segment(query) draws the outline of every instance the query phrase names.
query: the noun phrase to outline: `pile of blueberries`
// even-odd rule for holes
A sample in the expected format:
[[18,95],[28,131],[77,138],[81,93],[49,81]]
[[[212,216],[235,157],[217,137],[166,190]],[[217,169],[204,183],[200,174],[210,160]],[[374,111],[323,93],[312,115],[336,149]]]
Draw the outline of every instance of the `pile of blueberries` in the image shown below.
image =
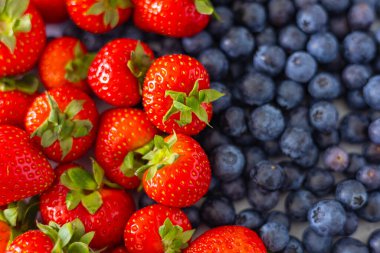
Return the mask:
[[[199,59],[209,71],[213,87],[226,95],[214,104],[213,128],[206,129],[198,138],[209,155],[214,177],[206,199],[200,206],[185,209],[195,228],[203,222],[210,227],[232,224],[243,225],[258,232],[262,238],[269,251],[288,253],[380,253],[380,230],[373,232],[366,243],[350,237],[357,229],[361,221],[380,222],[380,74],[380,41],[380,0],[213,0],[221,21],[214,19],[205,31],[191,38],[180,39],[166,38],[142,32],[128,24],[105,35],[95,35],[78,30],[73,24],[68,24],[63,31],[64,35],[79,37],[91,51],[96,51],[112,38],[127,37],[141,40],[149,44],[157,56],[183,52]],[[305,221],[309,225],[300,239],[288,234],[291,224]],[[247,198],[251,208],[237,214],[233,203]],[[282,196],[285,196],[285,212],[273,211]],[[145,194],[140,197],[140,207],[153,203]],[[348,153],[341,145],[355,147],[362,152]]]

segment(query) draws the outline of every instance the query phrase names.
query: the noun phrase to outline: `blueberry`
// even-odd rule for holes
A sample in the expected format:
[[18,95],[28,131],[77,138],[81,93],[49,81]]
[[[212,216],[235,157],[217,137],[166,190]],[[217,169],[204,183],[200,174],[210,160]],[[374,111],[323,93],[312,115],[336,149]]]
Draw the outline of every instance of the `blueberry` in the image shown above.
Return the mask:
[[313,56],[314,56],[317,61],[321,63],[328,63],[333,61],[337,56],[339,51],[339,47],[338,42],[336,38],[333,34],[329,33],[318,33],[313,35],[312,35],[307,45],[307,51]]
[[251,133],[248,131],[247,131],[238,136],[234,137],[233,140],[236,145],[243,147],[252,145],[253,142],[255,142],[255,140]]
[[265,223],[269,223],[272,222],[284,225],[289,231],[290,229],[291,224],[289,219],[287,215],[284,213],[280,211],[272,211],[268,214],[267,218],[267,222]]
[[304,89],[302,85],[296,82],[289,80],[284,80],[286,81],[281,82],[277,89],[277,95],[276,100],[279,105],[283,108],[288,110],[298,106],[303,100],[304,96]]
[[302,240],[305,248],[306,252],[311,253],[326,253],[331,251],[333,240],[331,236],[321,235],[320,235],[315,232],[309,227],[304,231]]
[[369,113],[369,116],[371,121],[376,121],[374,120],[380,119],[380,111],[375,110],[371,110]]
[[342,233],[338,234],[341,235],[345,235],[347,236],[353,234],[357,229],[359,225],[359,219],[355,212],[346,212],[346,216],[347,216],[346,222],[343,229]]
[[208,27],[208,31],[213,35],[217,37],[220,37],[224,34],[231,28],[233,24],[234,16],[233,12],[228,8],[223,6],[220,6],[215,8],[215,12],[220,16],[220,20],[215,19],[211,19],[210,23]]
[[276,206],[279,200],[280,196],[278,191],[268,191],[262,188],[256,184],[252,182],[248,185],[248,190],[247,199],[252,208],[260,212],[265,212],[270,210]]
[[235,14],[240,22],[244,25],[250,29],[250,31],[255,33],[263,31],[266,25],[267,16],[266,11],[263,5],[258,3],[243,3],[235,12]]
[[121,37],[125,38],[129,38],[137,40],[143,40],[144,38],[144,33],[140,30],[134,26],[130,25],[130,26],[125,27],[125,31],[122,33]]
[[369,253],[369,251],[366,245],[358,240],[350,237],[343,237],[336,241],[333,247],[332,253]]
[[231,142],[229,138],[218,131],[218,130],[210,128],[208,128],[204,130],[201,135],[207,136],[207,138],[201,138],[200,141],[202,145],[206,152],[210,152],[218,146],[225,144],[230,144]]
[[360,209],[359,209],[357,213],[359,217],[369,222],[379,222],[380,220],[380,192],[376,191],[368,194],[368,200],[366,205]]
[[214,175],[220,180],[226,182],[232,181],[238,178],[242,174],[245,164],[245,158],[242,152],[237,146],[231,145],[226,144],[226,145],[219,146],[213,150],[210,160],[212,167]]
[[273,141],[268,141],[262,142],[262,147],[264,151],[268,156],[272,156],[273,157],[281,155],[281,150],[280,146],[278,142],[278,140],[271,140]]
[[340,139],[339,132],[336,130],[335,130],[328,133],[318,132],[319,131],[314,132],[313,137],[314,135],[314,139],[319,148],[324,149],[334,145],[338,145],[340,143]]
[[307,189],[318,196],[322,196],[327,194],[331,192],[333,190],[335,182],[335,179],[333,175],[330,171],[319,169],[313,169],[309,171],[308,170],[306,177],[305,183],[304,185],[305,189]]
[[343,71],[342,75],[342,79],[345,85],[348,89],[359,89],[365,86],[365,85],[371,76],[371,70],[367,66],[358,64],[351,64],[353,65],[348,65]]
[[266,155],[262,149],[258,147],[252,146],[244,150],[245,160],[246,158],[246,163],[244,171],[244,177],[248,180],[253,179],[254,176],[256,172],[256,166],[260,161],[265,160],[267,159]]
[[267,27],[262,31],[260,32],[255,35],[257,46],[270,45],[275,45],[277,40],[277,35],[275,31],[272,27]]
[[368,240],[368,245],[370,249],[371,253],[380,253],[380,229],[376,229],[378,230],[373,231],[370,236]]
[[319,151],[316,145],[313,144],[306,152],[305,155],[295,159],[294,162],[298,165],[304,168],[309,168],[315,165],[318,161],[319,155]]
[[279,190],[282,186],[283,183],[285,179],[285,174],[283,168],[277,164],[269,161],[263,161],[259,162],[256,166],[256,173],[254,177],[254,181],[265,190],[272,191]]
[[228,71],[229,67],[229,63],[226,57],[223,52],[218,49],[212,48],[207,50],[206,50],[201,53],[198,58],[200,62],[201,62],[208,72],[211,80],[215,80],[217,81],[223,79],[226,75]]
[[223,194],[226,197],[233,201],[238,201],[242,199],[246,196],[246,188],[245,181],[241,177],[239,178],[229,182],[222,182],[220,187]]
[[167,37],[164,37],[162,40],[161,44],[161,48],[158,54],[158,56],[162,56],[170,54],[176,54],[183,53],[183,50],[181,41],[179,39]]
[[295,11],[294,5],[293,5],[292,1],[288,0],[270,0],[268,5],[269,19],[272,24],[280,27],[285,25],[293,18]]
[[370,143],[364,147],[364,152],[363,152],[365,157],[368,162],[373,163],[380,163],[380,145],[378,144]]
[[380,188],[380,167],[376,165],[367,165],[361,168],[360,168],[356,175],[356,179],[365,185],[366,188],[370,191],[370,190],[374,190]]
[[349,90],[347,93],[346,100],[349,107],[353,109],[357,109],[359,110],[367,108],[368,106],[364,98],[364,95],[362,89],[357,89],[359,90]]
[[309,112],[309,117],[311,125],[317,130],[323,132],[330,132],[335,130],[338,126],[339,115],[337,110],[335,106],[331,103],[326,101],[321,101],[312,105]]
[[337,172],[341,172],[345,170],[348,167],[349,163],[349,156],[347,152],[341,148],[337,146],[333,146],[324,151],[323,160],[325,166],[330,169]]
[[156,204],[156,202],[152,199],[144,192],[143,191],[139,197],[138,201],[138,205],[140,209],[151,205]]
[[362,206],[366,204],[368,197],[366,189],[363,184],[356,180],[348,180],[340,182],[337,186],[335,196],[336,200],[340,202],[347,208],[354,210],[361,208]]
[[104,39],[101,35],[97,35],[89,32],[84,32],[82,35],[82,36],[81,40],[86,47],[88,51],[93,52],[99,51],[102,47],[104,44]]
[[324,29],[328,20],[328,16],[325,10],[321,6],[317,4],[312,4],[314,5],[310,5],[306,6],[298,11],[296,19],[298,27],[302,30],[307,33],[313,33],[321,31]]
[[185,52],[191,55],[196,55],[200,53],[213,45],[213,40],[211,36],[208,32],[204,31],[203,31],[192,37],[182,39],[182,45]]
[[229,58],[235,59],[248,56],[253,51],[255,44],[254,38],[250,32],[246,28],[242,27],[232,27],[222,38],[220,42],[220,48],[226,53]]
[[255,138],[262,141],[266,141],[273,140],[279,137],[283,131],[285,127],[285,121],[283,115],[281,111],[275,107],[269,104],[259,107],[252,112],[249,117],[249,121],[248,125],[251,132]]
[[377,119],[370,124],[368,129],[369,137],[371,141],[372,142],[376,144],[380,144],[380,119]]
[[338,202],[334,200],[321,200],[314,205],[308,212],[308,220],[311,228],[318,234],[323,235],[332,236],[337,234],[343,230],[344,225],[346,221],[346,214],[344,209],[342,205]]
[[296,238],[292,236],[290,236],[290,239],[287,245],[283,251],[281,252],[284,253],[304,253],[304,249],[302,243]]
[[310,192],[306,190],[299,190],[297,191],[293,191],[288,194],[285,201],[285,206],[286,212],[292,220],[299,221],[306,221],[307,219],[307,214],[309,209],[316,203],[317,199],[315,195]]
[[361,143],[367,140],[368,138],[368,131],[367,131],[369,124],[369,120],[367,116],[360,113],[349,113],[343,118],[340,124],[340,131],[342,140],[351,143]]
[[233,205],[227,198],[221,197],[208,197],[202,205],[200,209],[200,215],[202,220],[207,226],[212,227],[227,225],[231,225],[235,223],[235,209]]
[[264,224],[260,229],[260,236],[264,243],[264,244],[269,251],[273,251],[275,252],[283,250],[287,245],[290,239],[289,235],[289,231],[287,229],[284,225],[273,222],[271,222]]
[[367,34],[363,32],[352,32],[346,36],[343,43],[344,51],[344,57],[351,63],[367,63],[374,59],[376,52],[376,46],[374,41],[372,37]]
[[336,13],[340,13],[345,11],[348,7],[350,3],[350,0],[321,0],[321,3],[325,9],[331,12]]
[[286,58],[285,52],[281,48],[277,46],[263,45],[258,48],[254,57],[254,66],[257,71],[265,73],[269,75],[274,76],[278,75],[282,70],[283,69],[285,64]]
[[337,78],[330,74],[325,72],[324,72],[317,74],[310,82],[308,86],[308,91],[309,93],[313,98],[320,99],[328,100],[337,98],[341,93],[342,91],[341,83],[340,82]]
[[305,46],[307,39],[307,35],[297,27],[293,25],[289,25],[280,30],[279,37],[279,45],[288,52],[292,53],[293,52],[302,50],[306,47]]
[[229,87],[221,83],[217,82],[213,82],[210,86],[212,90],[213,89],[216,90],[224,94],[224,96],[217,100],[212,103],[213,107],[213,112],[217,114],[228,108],[231,105],[232,95],[230,90]]
[[375,11],[373,7],[366,3],[357,3],[351,7],[348,13],[348,19],[351,29],[353,30],[368,29],[375,20],[376,16]]
[[345,174],[349,176],[350,177],[355,177],[357,172],[360,169],[366,165],[367,165],[367,163],[365,159],[362,155],[354,153],[352,153],[348,156],[350,156],[350,162],[348,167],[345,171]]
[[237,214],[235,224],[238,225],[246,227],[252,230],[256,230],[260,228],[265,221],[261,214],[258,212],[252,209],[246,209]]
[[216,193],[219,193],[220,191],[220,183],[218,179],[217,179],[213,176],[212,176],[208,191],[208,195],[212,195]]
[[282,189],[286,191],[289,190],[299,190],[301,187],[305,179],[305,173],[295,164],[291,162],[280,162],[280,166],[283,167],[285,174],[285,180],[283,184]]
[[296,159],[301,157],[305,155],[309,149],[313,146],[313,141],[311,136],[309,132],[303,129],[294,127],[292,128],[288,128],[283,134],[280,141],[280,146],[283,153],[293,159]]
[[193,206],[189,207],[187,207],[182,209],[182,210],[186,215],[190,221],[191,224],[193,228],[198,228],[200,226],[201,222],[199,210],[197,207]]
[[239,136],[243,134],[247,129],[247,126],[245,118],[245,113],[244,109],[235,106],[231,106],[223,113],[222,114],[220,120],[220,125],[224,133],[230,136]]
[[334,34],[337,38],[342,39],[350,32],[347,19],[345,15],[341,15],[339,16],[335,16],[331,17],[329,24],[330,31]]
[[311,127],[309,123],[309,111],[308,107],[303,106],[299,106],[290,111],[288,119],[288,127],[294,127],[301,128],[307,131],[311,131]]
[[241,81],[236,84],[240,94],[242,102],[243,102],[249,105],[262,105],[269,102],[274,98],[275,94],[275,85],[272,79],[264,74],[256,73],[250,73],[245,75]]
[[301,82],[304,83],[309,81],[315,74],[317,70],[317,64],[314,58],[309,54],[305,52],[301,51],[292,54],[288,59],[286,65],[285,72],[287,77],[297,82]]
[[64,26],[63,25],[62,36],[73,37],[80,39],[83,33],[83,30],[82,30],[71,21],[69,21]]
[[301,8],[303,8],[309,5],[310,5],[314,4],[318,2],[318,0],[294,0],[296,7]]

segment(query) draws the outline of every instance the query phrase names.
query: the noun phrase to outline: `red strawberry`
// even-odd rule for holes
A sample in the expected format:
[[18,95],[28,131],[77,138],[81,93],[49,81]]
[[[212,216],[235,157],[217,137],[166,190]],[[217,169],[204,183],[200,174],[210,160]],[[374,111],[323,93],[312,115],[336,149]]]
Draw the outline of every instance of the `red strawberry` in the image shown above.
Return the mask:
[[7,248],[9,241],[11,237],[11,227],[5,222],[0,221],[0,252],[5,252],[6,248]]
[[247,228],[240,226],[222,226],[210,230],[206,232],[191,243],[189,247],[185,249],[184,253],[213,253],[217,252],[240,253],[268,253],[262,241],[255,232]]
[[84,233],[84,228],[82,223],[78,218],[72,222],[65,224],[61,227],[55,223],[50,223],[49,226],[40,224],[37,225],[40,230],[31,230],[17,237],[10,245],[6,253],[41,253],[62,252],[75,253],[84,252],[95,253],[88,245],[94,237],[94,232]]
[[167,252],[180,253],[182,249],[186,248],[194,232],[186,215],[180,209],[167,207],[160,205],[152,205],[139,210],[132,215],[126,226],[124,235],[125,245],[129,253],[163,253]]
[[133,39],[117,39],[106,44],[97,55],[90,68],[88,78],[89,83],[95,94],[106,102],[115,106],[122,106],[127,107],[136,105],[141,100],[141,95],[139,83],[142,84],[145,73],[151,63],[154,56],[152,50],[145,44]]
[[131,14],[131,6],[130,0],[66,0],[67,9],[71,18],[76,24],[76,25],[85,30],[94,33],[103,33],[107,32],[120,25],[128,20]]
[[65,0],[30,0],[40,13],[44,20],[48,23],[57,23],[62,22],[68,19],[68,14],[67,12]]
[[128,189],[136,188],[140,184],[140,180],[135,176],[133,168],[136,167],[135,162],[137,161],[136,156],[144,149],[144,145],[148,145],[148,152],[150,143],[157,131],[147,118],[145,112],[138,109],[126,108],[124,109],[120,108],[106,111],[102,116],[100,123],[97,140],[95,152],[97,160],[105,170],[106,176],[111,180]]
[[116,248],[112,251],[110,252],[113,253],[128,253],[128,252],[125,247],[120,247]]
[[104,184],[114,186],[103,178],[104,172],[100,166],[93,160],[93,176],[82,168],[74,164],[59,166],[56,172],[60,181],[55,184],[46,192],[41,195],[40,206],[41,214],[45,223],[53,221],[61,225],[78,218],[82,221],[87,232],[94,231],[95,235],[91,247],[98,249],[110,246],[117,245],[122,239],[125,225],[135,209],[133,198],[123,190],[104,187]]
[[134,22],[136,26],[145,31],[157,33],[163,35],[175,37],[190,37],[202,31],[207,25],[210,19],[210,15],[214,13],[214,10],[211,4],[210,0],[132,0],[135,7],[134,14]]
[[0,77],[25,73],[33,67],[37,61],[45,45],[46,37],[44,24],[40,15],[33,6],[29,5],[29,0],[2,0],[0,6],[0,23],[2,28],[0,30]]
[[25,121],[25,126],[27,131],[31,136],[35,142],[40,143],[45,154],[49,158],[55,161],[71,161],[79,158],[85,154],[92,145],[96,135],[96,130],[98,118],[98,113],[95,104],[87,94],[77,89],[70,87],[64,87],[51,90],[37,97],[29,108]]
[[95,55],[91,54],[87,54],[87,51],[84,45],[78,39],[69,37],[61,37],[50,42],[45,49],[39,62],[39,73],[42,81],[47,89],[57,88],[64,86],[73,86],[87,92],[90,90],[87,84],[87,76],[89,67]]
[[208,124],[212,116],[212,106],[211,102],[217,99],[223,95],[215,90],[210,89],[210,83],[209,76],[202,64],[195,59],[185,55],[169,55],[156,59],[147,72],[143,88],[143,104],[148,116],[155,126],[164,132],[171,133],[175,132],[190,135],[197,135]]
[[3,124],[12,125],[20,127],[24,127],[24,119],[28,109],[30,105],[33,101],[36,96],[36,92],[38,88],[39,84],[38,79],[32,76],[28,75],[20,79],[10,78],[0,78],[0,125]]
[[0,206],[29,197],[39,194],[48,188],[52,183],[54,179],[54,173],[48,161],[42,154],[30,141],[29,135],[22,130],[12,126],[0,125],[0,176],[1,180],[0,189]]
[[202,198],[209,188],[211,177],[211,171],[209,161],[206,154],[198,143],[192,138],[181,134],[168,136],[165,140],[159,136],[155,136],[154,141],[155,148],[142,158],[149,162],[137,170],[137,174],[141,175],[143,172],[143,187],[148,196],[157,202],[168,206],[183,207],[192,205]]

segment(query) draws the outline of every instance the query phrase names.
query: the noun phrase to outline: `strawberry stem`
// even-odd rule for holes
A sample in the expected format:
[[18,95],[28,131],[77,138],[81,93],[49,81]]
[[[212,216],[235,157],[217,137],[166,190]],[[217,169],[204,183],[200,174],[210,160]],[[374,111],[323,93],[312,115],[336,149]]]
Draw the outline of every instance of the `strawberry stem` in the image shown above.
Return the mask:
[[86,13],[86,15],[104,15],[103,18],[104,25],[109,26],[112,28],[116,27],[119,22],[120,17],[119,16],[119,9],[126,9],[130,7],[132,7],[131,1],[129,0],[97,0],[96,3],[91,6]]
[[17,90],[30,95],[34,94],[38,89],[40,85],[38,78],[32,75],[25,75],[24,77],[20,78],[15,78],[5,77],[0,79],[0,91],[5,91],[3,92]]
[[193,235],[195,231],[196,230],[191,230],[185,231],[184,232],[182,227],[177,225],[174,226],[170,219],[168,218],[167,218],[162,226],[160,226],[159,231],[160,236],[162,240],[163,246],[164,244],[165,253],[181,253],[183,249],[187,248],[188,247],[188,243]]
[[91,53],[86,54],[83,50],[79,41],[75,46],[74,49],[74,59],[73,59],[66,64],[65,69],[66,73],[65,74],[65,79],[73,83],[76,83],[81,81],[87,79],[88,71],[90,66],[96,55]]

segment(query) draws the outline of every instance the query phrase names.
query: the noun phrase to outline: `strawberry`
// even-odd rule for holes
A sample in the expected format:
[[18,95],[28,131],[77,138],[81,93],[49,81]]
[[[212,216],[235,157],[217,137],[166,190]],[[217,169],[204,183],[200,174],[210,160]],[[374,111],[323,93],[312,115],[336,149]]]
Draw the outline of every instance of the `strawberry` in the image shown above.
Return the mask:
[[141,98],[141,95],[139,83],[142,84],[145,73],[149,67],[154,56],[152,50],[145,44],[133,39],[117,39],[106,44],[97,55],[90,67],[88,78],[89,84],[96,95],[111,105],[129,107],[138,104]]
[[185,249],[184,253],[212,253],[217,252],[240,253],[268,253],[262,241],[255,232],[247,228],[240,226],[222,226],[210,230],[206,232],[191,243],[189,247]]
[[33,101],[36,96],[36,93],[39,86],[39,82],[37,78],[29,75],[22,78],[0,78],[0,124],[15,125],[13,126],[22,127],[24,126],[24,119],[27,112],[28,108]]
[[0,22],[1,26],[0,33],[0,77],[24,73],[33,68],[39,57],[45,45],[46,37],[45,30],[45,26],[40,15],[32,5],[29,5],[29,0],[2,0],[0,3]]
[[98,249],[119,244],[123,237],[123,230],[129,218],[133,213],[135,209],[135,205],[132,197],[122,190],[109,188],[105,186],[116,186],[104,178],[104,172],[97,162],[93,160],[93,174],[74,164],[69,164],[58,167],[56,171],[58,180],[49,190],[41,195],[40,209],[42,217],[45,223],[53,221],[61,225],[78,218],[82,221],[87,232],[94,231],[95,233],[94,239],[91,244],[91,247]]
[[86,53],[88,52],[84,45],[78,39],[69,37],[61,37],[50,42],[43,52],[39,64],[39,73],[42,81],[46,88],[49,89],[65,86],[72,86],[88,92],[89,88],[87,84],[87,76],[89,67],[95,55]]
[[115,249],[110,252],[112,253],[128,253],[128,252],[125,247],[119,247],[115,248]]
[[136,26],[145,31],[157,33],[163,35],[175,37],[190,37],[202,31],[208,24],[210,19],[210,15],[215,13],[210,0],[132,0],[135,8],[134,13],[134,22]]
[[67,12],[65,0],[31,0],[32,4],[36,7],[45,21],[45,22],[50,23],[57,23],[62,22],[68,19],[68,14]]
[[124,235],[125,245],[129,253],[166,253],[164,252],[180,253],[182,249],[186,248],[194,232],[191,228],[190,222],[184,212],[177,208],[172,208],[156,204],[140,209],[131,216],[126,226]]
[[134,189],[140,184],[140,180],[135,176],[133,168],[138,167],[135,163],[138,162],[138,157],[147,147],[150,151],[150,143],[157,131],[147,118],[145,112],[139,109],[125,108],[107,110],[103,114],[100,123],[95,151],[96,159],[105,170],[106,177],[127,189]]
[[48,188],[54,182],[54,172],[46,158],[42,154],[30,141],[29,135],[24,131],[16,127],[5,125],[0,125],[0,176],[1,180],[0,189],[0,206],[4,205],[29,197],[39,194]]
[[185,55],[169,55],[156,59],[147,72],[143,87],[143,104],[149,118],[157,128],[167,133],[171,133],[175,132],[190,135],[196,135],[208,124],[212,116],[212,106],[211,102],[216,100],[223,95],[217,91],[210,89],[210,82],[208,73],[201,63],[195,59]]
[[83,224],[78,218],[72,222],[60,226],[53,222],[48,225],[37,224],[39,230],[31,230],[17,237],[10,245],[6,253],[47,253],[56,252],[79,253],[89,252],[96,253],[88,245],[94,237],[94,232],[85,233]]
[[182,134],[173,135],[164,138],[160,136],[156,135],[154,139],[154,149],[142,157],[143,160],[147,160],[147,164],[139,168],[135,173],[139,175],[143,175],[143,187],[148,196],[157,202],[164,205],[178,207],[184,207],[192,205],[202,198],[209,188],[211,177],[211,171],[209,161],[206,154],[199,144],[192,138]]
[[40,143],[46,156],[55,161],[71,161],[79,158],[87,152],[95,139],[98,117],[98,113],[95,104],[87,94],[75,88],[69,87],[63,87],[51,90],[41,95],[34,100],[27,113],[25,121],[25,127],[28,132],[36,143]]
[[84,30],[94,33],[98,34],[107,32],[120,25],[128,20],[131,14],[131,6],[130,0],[66,0],[67,9],[71,18],[75,24]]

